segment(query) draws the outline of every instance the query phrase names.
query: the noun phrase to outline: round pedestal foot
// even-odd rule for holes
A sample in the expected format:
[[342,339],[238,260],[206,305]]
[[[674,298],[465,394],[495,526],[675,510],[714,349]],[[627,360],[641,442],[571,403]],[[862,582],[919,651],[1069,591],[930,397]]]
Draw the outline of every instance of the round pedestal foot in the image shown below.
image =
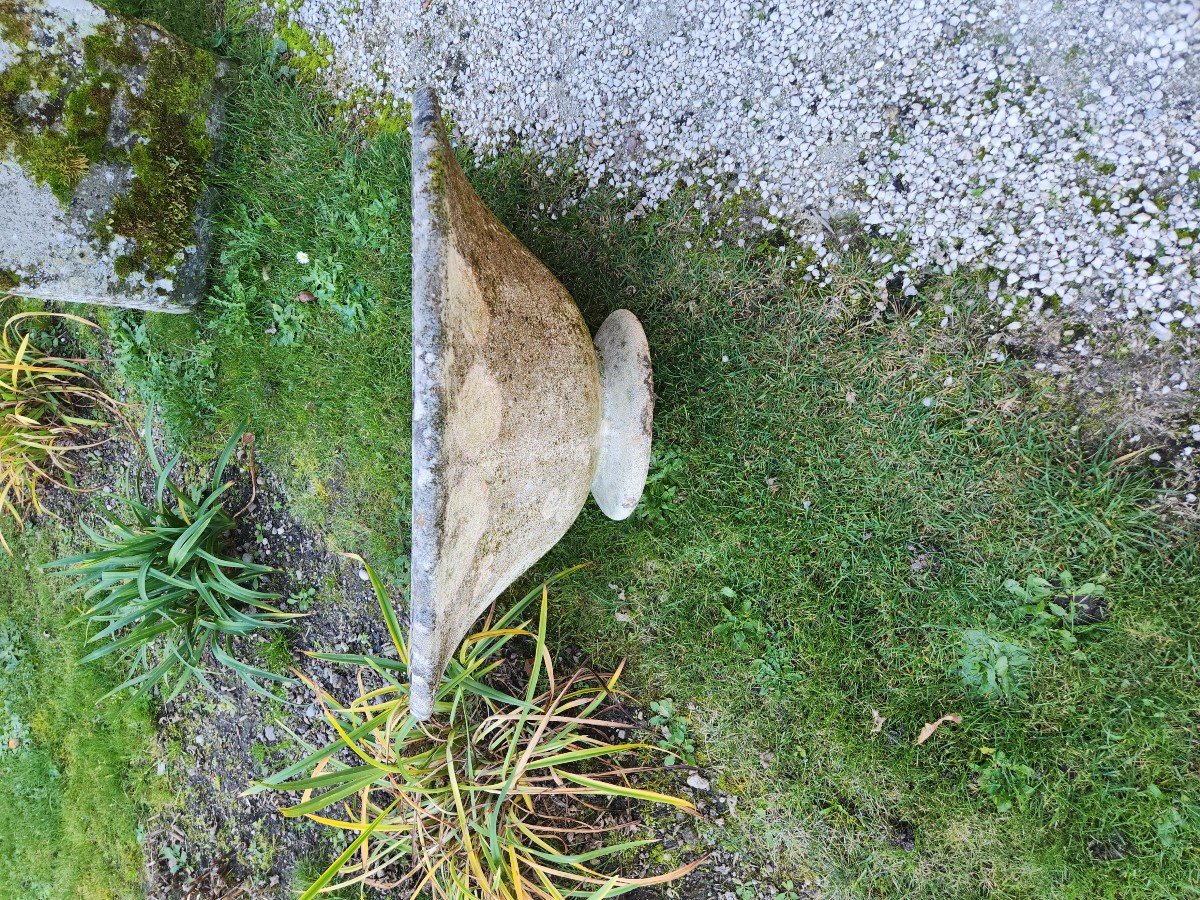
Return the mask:
[[598,463],[590,491],[602,511],[613,520],[623,520],[631,515],[644,490],[650,462],[654,400],[652,368],[648,343],[641,323],[629,310],[617,310],[608,317],[596,334],[594,340],[599,359],[602,406]]

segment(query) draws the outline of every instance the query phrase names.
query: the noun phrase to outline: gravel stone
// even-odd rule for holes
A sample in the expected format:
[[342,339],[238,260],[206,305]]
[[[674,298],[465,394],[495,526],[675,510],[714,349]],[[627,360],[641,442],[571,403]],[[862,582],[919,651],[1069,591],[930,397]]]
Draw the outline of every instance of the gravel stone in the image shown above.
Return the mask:
[[[995,302],[1012,304],[1014,322],[1057,306],[1100,327],[1133,322],[1144,341],[1169,344],[1189,335],[1200,316],[1200,119],[1195,112],[1200,89],[1200,8],[1193,2],[994,0],[852,0],[785,4],[712,0],[599,0],[585,9],[556,0],[511,4],[495,0],[418,2],[305,0],[288,17],[333,45],[330,81],[341,97],[356,91],[399,107],[417,78],[434,83],[462,138],[487,155],[516,144],[550,157],[572,151],[592,185],[610,183],[651,209],[682,186],[695,188],[713,205],[735,196],[760,198],[767,214],[757,223],[767,229],[851,215],[880,234],[910,240],[913,250],[897,272],[994,268],[1005,283]],[[827,264],[839,256],[820,229],[798,232]]]

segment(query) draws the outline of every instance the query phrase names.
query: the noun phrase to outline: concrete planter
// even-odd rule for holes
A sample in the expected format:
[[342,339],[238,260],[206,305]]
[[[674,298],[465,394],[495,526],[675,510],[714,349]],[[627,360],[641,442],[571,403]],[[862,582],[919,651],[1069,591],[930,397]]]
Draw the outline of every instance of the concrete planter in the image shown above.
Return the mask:
[[591,491],[603,512],[616,520],[630,516],[641,495],[648,471],[654,398],[649,350],[640,322],[626,309],[612,313],[593,339],[567,290],[489,211],[468,183],[449,145],[434,93],[424,88],[415,94],[413,134],[413,494],[411,616],[411,708],[418,720],[430,716],[436,687],[448,660],[479,615],[509,585],[554,546],[574,521]]

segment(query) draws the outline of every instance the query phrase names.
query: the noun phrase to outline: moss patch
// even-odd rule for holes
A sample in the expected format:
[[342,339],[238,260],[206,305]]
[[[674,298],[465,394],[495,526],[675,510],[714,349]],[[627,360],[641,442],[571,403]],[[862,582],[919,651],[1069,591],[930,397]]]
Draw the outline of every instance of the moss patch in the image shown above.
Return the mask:
[[23,47],[31,38],[31,27],[27,11],[15,4],[6,4],[0,8],[0,39]]
[[179,253],[193,241],[193,215],[204,188],[204,173],[213,149],[204,118],[196,115],[196,109],[204,109],[215,78],[216,65],[212,55],[178,43],[164,43],[150,54],[146,91],[133,101],[135,133],[145,139],[128,153],[136,177],[131,191],[116,201],[107,228],[136,242],[136,250],[132,255],[134,264],[160,270],[171,264]]
[[[62,110],[66,98],[67,86],[60,55],[39,49],[32,51],[21,49],[16,60],[0,73],[0,144],[10,150],[26,171],[40,183],[49,185],[61,202],[68,200],[78,181],[87,170],[88,161],[63,133],[51,130],[50,126]],[[10,7],[0,24],[4,39],[21,48],[29,43],[32,26],[27,14]]]
[[90,163],[103,157],[107,141],[107,133],[111,120],[111,106],[117,92],[113,79],[98,77],[87,82],[68,96],[64,112],[64,123],[70,140]]
[[333,45],[325,35],[313,35],[291,17],[302,4],[296,0],[278,0],[275,4],[275,19],[274,26],[276,42],[272,52],[273,63],[280,63],[281,74],[296,76],[301,81],[316,82],[324,69],[329,65],[328,58],[333,52]]

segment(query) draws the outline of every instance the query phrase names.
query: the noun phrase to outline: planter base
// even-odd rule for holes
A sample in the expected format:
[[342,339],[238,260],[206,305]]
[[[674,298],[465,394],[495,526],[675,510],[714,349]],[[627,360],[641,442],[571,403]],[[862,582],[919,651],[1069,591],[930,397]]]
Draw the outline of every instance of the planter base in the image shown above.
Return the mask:
[[599,359],[602,404],[599,455],[590,491],[602,511],[611,519],[624,520],[632,514],[643,492],[647,478],[651,449],[654,396],[652,369],[648,342],[640,322],[632,312],[622,309],[612,313],[597,332],[594,341]]

